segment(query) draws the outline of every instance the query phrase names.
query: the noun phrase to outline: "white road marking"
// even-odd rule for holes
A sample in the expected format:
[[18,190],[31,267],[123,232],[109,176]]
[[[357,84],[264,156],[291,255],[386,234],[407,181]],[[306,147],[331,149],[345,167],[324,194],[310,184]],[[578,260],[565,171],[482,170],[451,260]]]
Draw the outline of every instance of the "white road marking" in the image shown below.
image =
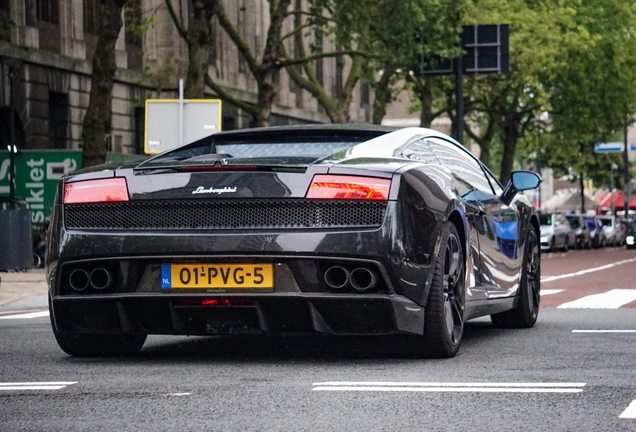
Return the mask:
[[30,319],[44,317],[48,317],[49,315],[49,311],[47,310],[45,311],[33,312],[25,313],[21,313],[13,315],[6,315],[0,316],[0,319]]
[[616,266],[634,262],[636,262],[636,258],[632,258],[605,265],[598,267],[582,270],[577,272],[560,275],[554,276],[548,276],[541,278],[541,282],[549,282],[555,280],[566,278],[574,277],[593,272],[600,271],[612,268]]
[[586,296],[576,300],[559,305],[558,308],[575,308],[608,309],[615,309],[632,302],[636,301],[636,289],[615,289],[610,291],[603,293]]
[[169,396],[188,396],[192,394],[188,392],[184,393],[173,393],[166,395]]
[[584,387],[586,383],[437,383],[433,382],[429,383],[419,382],[318,382],[320,383],[313,383],[313,391],[377,391],[386,392],[390,391],[401,392],[492,392],[515,393],[579,393],[583,391],[580,387]]
[[58,390],[63,388],[69,385],[77,384],[77,382],[15,382],[11,383],[0,383],[0,391],[10,391],[33,390]]
[[636,333],[636,330],[572,330],[572,333]]
[[540,296],[543,296],[555,294],[561,292],[565,290],[561,289],[541,289],[540,294]]
[[635,400],[630,403],[630,404],[623,412],[619,417],[620,418],[636,418],[636,400]]

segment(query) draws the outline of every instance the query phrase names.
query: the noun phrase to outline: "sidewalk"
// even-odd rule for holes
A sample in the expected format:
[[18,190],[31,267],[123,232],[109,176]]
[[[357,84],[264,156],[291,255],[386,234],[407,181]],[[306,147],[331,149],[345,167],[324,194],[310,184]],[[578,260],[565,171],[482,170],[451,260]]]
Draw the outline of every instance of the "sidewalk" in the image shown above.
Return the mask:
[[[26,272],[8,272],[0,271],[0,310],[5,310],[33,306],[35,300],[35,304],[39,307],[43,301],[45,306],[46,297],[48,288],[47,288],[45,269],[31,269]],[[37,300],[29,298],[37,295]]]

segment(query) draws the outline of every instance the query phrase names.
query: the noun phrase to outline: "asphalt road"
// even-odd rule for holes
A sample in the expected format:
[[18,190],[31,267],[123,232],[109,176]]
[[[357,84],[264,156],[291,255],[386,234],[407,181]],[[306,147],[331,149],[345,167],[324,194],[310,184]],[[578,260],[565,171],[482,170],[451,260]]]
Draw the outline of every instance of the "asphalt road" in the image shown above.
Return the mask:
[[438,360],[409,358],[407,349],[412,340],[310,338],[251,339],[151,337],[139,355],[126,359],[83,359],[67,357],[56,345],[46,317],[15,318],[16,314],[0,316],[0,431],[111,430],[157,431],[170,430],[261,431],[446,430],[636,431],[636,311],[633,300],[625,303],[636,288],[636,252],[615,248],[543,256],[543,306],[536,327],[526,330],[493,329],[488,318],[470,322],[461,351],[454,359]]

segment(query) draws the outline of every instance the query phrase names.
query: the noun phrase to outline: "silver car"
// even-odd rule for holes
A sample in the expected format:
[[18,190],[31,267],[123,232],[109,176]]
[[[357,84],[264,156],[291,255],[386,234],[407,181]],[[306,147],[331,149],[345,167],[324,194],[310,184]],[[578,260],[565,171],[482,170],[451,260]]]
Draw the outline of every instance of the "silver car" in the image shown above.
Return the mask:
[[602,225],[602,230],[606,246],[607,245],[616,246],[624,244],[624,231],[619,221],[615,216],[608,215],[606,216],[597,216],[596,218],[598,222]]
[[576,234],[563,214],[556,213],[550,214],[543,214],[539,216],[540,223],[541,251],[552,251],[559,249],[566,251],[571,248],[575,247],[576,243]]

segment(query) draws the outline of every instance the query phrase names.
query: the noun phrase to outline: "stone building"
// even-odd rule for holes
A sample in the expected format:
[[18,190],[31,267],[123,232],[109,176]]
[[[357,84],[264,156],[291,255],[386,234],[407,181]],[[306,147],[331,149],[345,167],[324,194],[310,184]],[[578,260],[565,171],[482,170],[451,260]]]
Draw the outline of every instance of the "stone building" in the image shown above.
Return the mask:
[[[0,0],[0,144],[4,149],[8,140],[11,98],[11,70],[16,71],[14,90],[15,124],[19,146],[26,149],[80,149],[82,122],[89,101],[92,56],[95,48],[100,16],[100,0]],[[122,153],[143,153],[144,109],[146,99],[177,98],[178,78],[185,76],[187,64],[187,50],[171,19],[164,0],[130,0],[124,12],[125,23],[116,45],[117,70],[115,79],[110,127],[107,143],[109,150]],[[256,84],[237,50],[220,26],[213,24],[214,45],[210,48],[211,60],[209,72],[217,81],[245,100],[255,101]],[[310,94],[295,85],[282,70],[278,77],[279,91],[271,120],[271,125],[329,122],[327,117]],[[268,27],[269,9],[267,0],[224,0],[228,16],[233,17],[244,37],[257,53],[263,47]],[[368,86],[358,85],[350,111],[352,122],[368,122],[370,117]],[[249,127],[251,118],[236,107],[223,103],[222,129],[226,130]],[[322,59],[320,66],[326,88],[335,89],[342,81],[343,68],[338,68],[334,59]],[[175,7],[182,5],[186,20],[188,1],[172,0]],[[140,22],[149,24],[143,33],[134,30],[134,24]]]

